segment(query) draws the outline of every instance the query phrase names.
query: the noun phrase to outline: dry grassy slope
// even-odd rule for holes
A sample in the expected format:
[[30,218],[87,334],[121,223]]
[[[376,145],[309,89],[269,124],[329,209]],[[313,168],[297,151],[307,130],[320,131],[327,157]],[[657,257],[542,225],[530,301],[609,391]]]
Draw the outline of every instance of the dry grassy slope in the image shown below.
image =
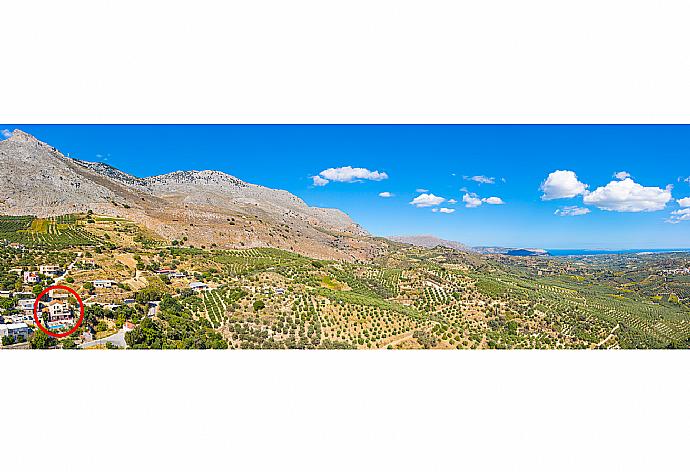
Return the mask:
[[315,257],[346,260],[367,259],[380,255],[386,248],[385,242],[371,238],[344,213],[338,210],[309,207],[302,200],[288,192],[246,183],[224,173],[213,171],[184,171],[142,179],[131,176],[109,166],[84,162],[66,157],[53,147],[17,129],[11,138],[0,142],[0,214],[50,216],[91,210],[96,213],[126,218],[144,225],[165,239],[188,239],[188,244],[224,247],[277,247]]

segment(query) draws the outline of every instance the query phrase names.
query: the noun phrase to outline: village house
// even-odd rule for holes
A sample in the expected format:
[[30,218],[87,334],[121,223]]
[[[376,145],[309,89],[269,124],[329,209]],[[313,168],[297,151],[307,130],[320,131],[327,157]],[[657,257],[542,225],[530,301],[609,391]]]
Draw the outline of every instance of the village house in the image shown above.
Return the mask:
[[196,292],[200,292],[208,290],[208,285],[202,282],[193,282],[189,284],[189,288],[195,291]]
[[48,304],[47,308],[44,308],[44,312],[48,312],[48,318],[49,322],[69,321],[73,320],[72,308],[68,303],[55,300]]
[[96,280],[92,281],[94,288],[108,289],[113,287],[112,286],[117,283],[113,280]]
[[7,290],[3,290],[1,291],[0,292],[0,298],[10,298],[12,294],[12,292]]
[[21,311],[28,312],[34,313],[33,312],[34,304],[35,300],[33,299],[20,299],[17,301],[16,308]]
[[29,312],[24,312],[20,314],[13,315],[11,316],[12,322],[17,323],[23,323],[21,322],[28,324],[29,326],[33,326],[35,324],[33,316],[33,311]]
[[25,284],[35,284],[40,282],[40,276],[37,272],[29,271],[25,271],[23,274],[23,280]]
[[29,329],[26,323],[13,323],[9,324],[0,324],[0,339],[5,336],[9,336],[13,338],[15,342],[20,341],[26,341],[29,336]]
[[60,275],[61,271],[60,272],[60,267],[57,265],[41,265],[40,267],[39,265],[39,270],[40,274],[49,276],[53,276]]

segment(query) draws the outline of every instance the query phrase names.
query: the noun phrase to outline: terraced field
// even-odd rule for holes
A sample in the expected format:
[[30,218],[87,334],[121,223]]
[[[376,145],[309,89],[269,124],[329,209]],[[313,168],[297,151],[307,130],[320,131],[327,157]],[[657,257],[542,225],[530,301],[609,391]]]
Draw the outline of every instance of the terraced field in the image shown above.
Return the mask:
[[66,215],[47,219],[35,218],[30,216],[20,217],[0,216],[0,239],[8,242],[21,244],[28,248],[65,248],[69,247],[99,245],[99,240],[83,228],[77,215]]

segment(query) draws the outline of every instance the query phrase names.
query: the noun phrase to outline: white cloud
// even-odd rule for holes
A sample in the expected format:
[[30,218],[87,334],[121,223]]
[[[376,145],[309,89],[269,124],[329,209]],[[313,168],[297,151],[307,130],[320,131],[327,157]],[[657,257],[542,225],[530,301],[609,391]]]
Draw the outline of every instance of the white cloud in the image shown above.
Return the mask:
[[558,170],[549,174],[547,178],[541,185],[540,189],[544,192],[541,198],[543,200],[549,200],[565,198],[571,198],[585,193],[588,186],[579,181],[575,172],[566,170]]
[[619,180],[623,180],[632,176],[627,172],[625,171],[621,171],[619,172],[614,173],[613,177]]
[[673,211],[670,218],[665,221],[672,224],[676,224],[682,221],[686,221],[690,220],[690,207],[679,210]]
[[466,193],[462,200],[467,208],[475,208],[480,206],[484,203],[491,205],[502,205],[506,203],[499,197],[494,196],[485,198],[482,198],[477,195],[473,193]]
[[0,134],[5,138],[9,138],[12,136],[12,132],[10,130],[6,129],[2,129],[1,131],[0,129]]
[[482,175],[478,175],[474,176],[470,176],[472,177],[464,176],[463,177],[464,179],[474,181],[481,184],[494,184],[495,182],[495,178]]
[[346,167],[330,168],[322,171],[318,174],[324,179],[330,181],[351,183],[363,180],[368,180],[379,181],[387,179],[388,175],[384,172],[374,171],[364,168],[354,168],[350,166],[344,166]]
[[677,200],[677,202],[682,208],[690,207],[690,197],[685,197],[687,198],[682,198]]
[[430,207],[439,205],[447,200],[442,197],[436,196],[432,194],[423,193],[415,198],[409,203],[419,208]]
[[329,182],[329,180],[323,178],[317,175],[312,177],[314,186],[324,186],[328,184]]
[[665,206],[672,198],[671,191],[673,187],[669,185],[664,189],[657,187],[644,187],[629,178],[617,181],[612,181],[604,187],[600,187],[593,191],[586,194],[583,199],[585,204],[593,205],[602,210],[622,212],[645,212],[663,210]]
[[447,208],[439,208],[439,212],[442,213],[450,214],[455,212],[455,209]]
[[381,192],[377,195],[380,197],[384,198],[388,198],[393,197],[393,194],[391,192],[385,191],[386,192]]
[[561,209],[557,209],[554,214],[562,217],[569,216],[578,216],[587,214],[591,212],[589,208],[580,207],[576,206],[568,206]]
[[473,208],[478,207],[482,205],[482,200],[474,194],[465,194],[462,200],[467,208]]
[[450,204],[456,204],[457,202],[457,200],[453,199],[449,199],[447,203]]
[[416,191],[418,193],[427,193],[430,191],[427,189],[421,188],[417,188]]

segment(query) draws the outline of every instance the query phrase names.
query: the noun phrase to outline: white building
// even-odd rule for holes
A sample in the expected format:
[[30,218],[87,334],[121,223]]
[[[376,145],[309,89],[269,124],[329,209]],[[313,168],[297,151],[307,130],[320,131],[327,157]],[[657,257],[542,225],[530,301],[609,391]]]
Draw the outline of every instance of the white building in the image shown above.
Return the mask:
[[47,310],[49,322],[67,321],[71,321],[73,318],[72,310],[71,306],[67,303],[58,301],[53,301],[48,304]]
[[0,339],[5,336],[9,336],[14,338],[15,342],[19,340],[24,341],[28,340],[29,333],[29,329],[26,323],[12,323],[10,324],[0,324]]
[[57,265],[43,265],[39,266],[39,272],[44,275],[54,276],[60,274],[60,267]]
[[202,282],[193,282],[189,284],[189,288],[197,292],[205,291],[209,289],[208,285]]
[[112,286],[117,283],[113,280],[95,280],[91,283],[93,283],[94,288],[112,288]]
[[23,274],[23,280],[25,284],[35,284],[40,282],[40,276],[38,273],[31,271],[25,271]]
[[24,311],[28,311],[33,312],[34,305],[35,301],[34,299],[19,299],[16,306],[18,310]]

